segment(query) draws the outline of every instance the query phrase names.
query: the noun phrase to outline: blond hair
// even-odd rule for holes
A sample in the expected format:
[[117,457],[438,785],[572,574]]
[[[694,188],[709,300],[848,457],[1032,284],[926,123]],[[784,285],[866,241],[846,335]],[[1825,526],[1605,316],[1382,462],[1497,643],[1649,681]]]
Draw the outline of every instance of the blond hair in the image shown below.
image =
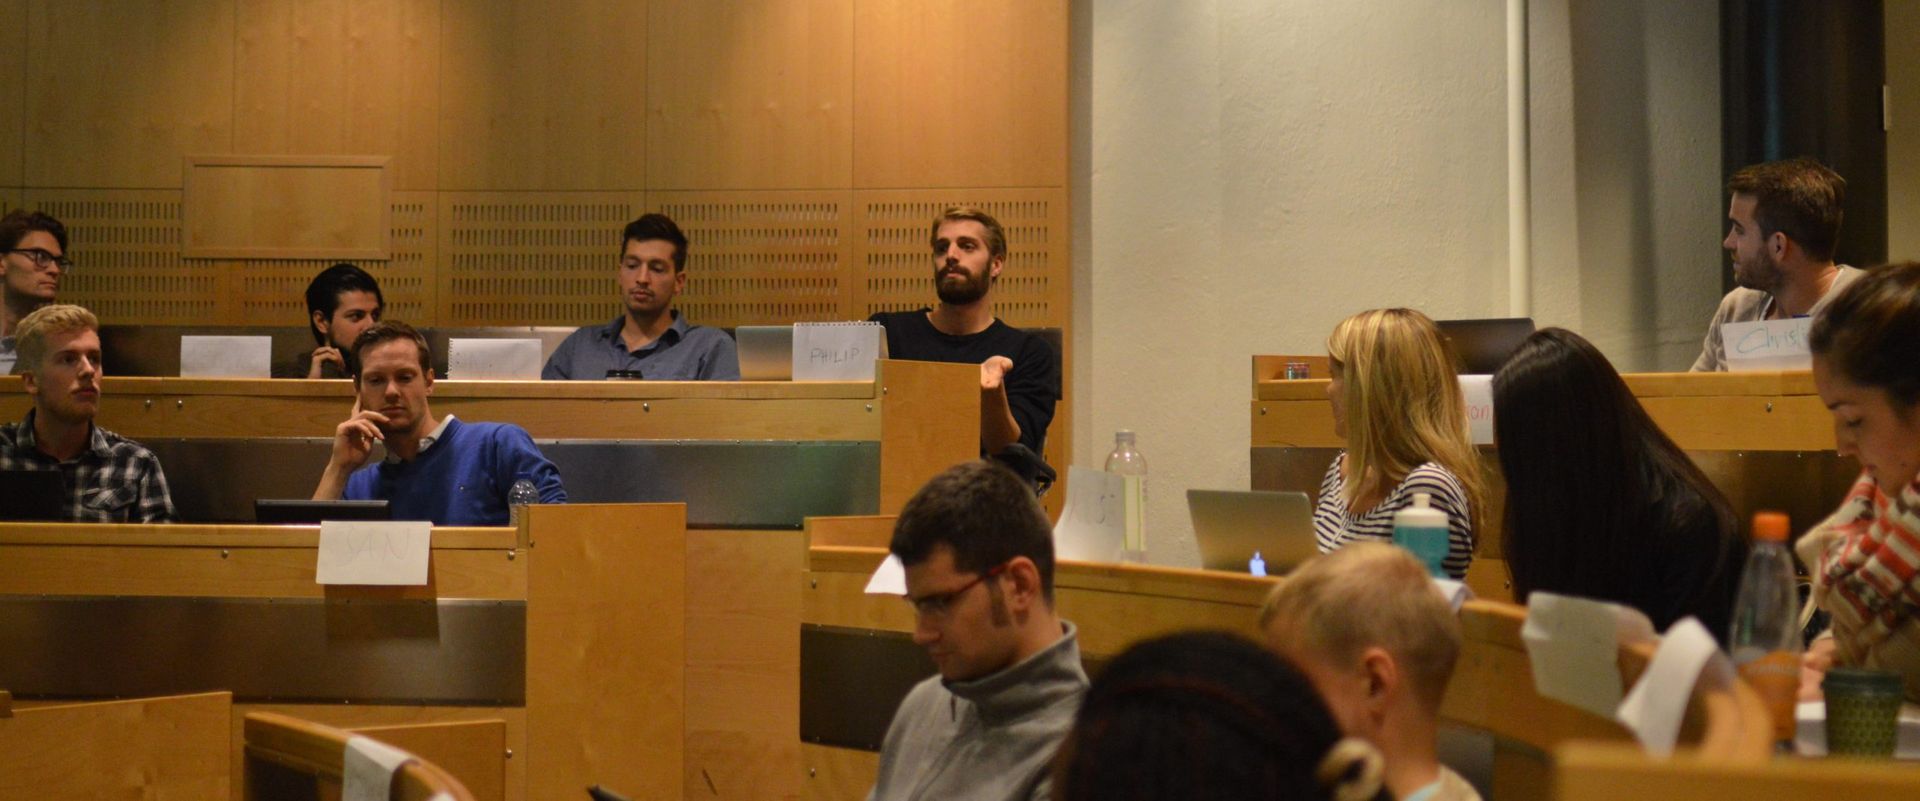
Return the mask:
[[1313,559],[1287,575],[1268,597],[1260,612],[1260,626],[1273,640],[1292,643],[1300,650],[1342,667],[1356,662],[1367,647],[1386,649],[1401,669],[1425,710],[1437,713],[1460,651],[1462,638],[1459,623],[1450,606],[1434,586],[1425,566],[1407,550],[1381,542],[1357,542]]
[[973,206],[957,205],[946,208],[931,223],[929,237],[929,245],[935,247],[939,237],[939,228],[947,222],[960,221],[972,221],[980,224],[986,229],[986,242],[991,258],[1004,261],[1007,257],[1008,248],[1004,229],[1000,223],[985,210]]
[[15,373],[38,373],[46,353],[47,340],[53,336],[79,330],[97,331],[99,327],[98,319],[93,313],[81,306],[69,304],[48,304],[30,313],[18,323],[15,332],[17,357]]
[[1450,471],[1467,494],[1469,516],[1475,522],[1483,520],[1484,484],[1477,451],[1471,443],[1463,398],[1452,358],[1436,326],[1428,316],[1409,308],[1373,309],[1352,316],[1338,324],[1326,342],[1330,358],[1343,377],[1346,437],[1346,477],[1343,500],[1350,505],[1356,498],[1383,495],[1423,463],[1433,462]]

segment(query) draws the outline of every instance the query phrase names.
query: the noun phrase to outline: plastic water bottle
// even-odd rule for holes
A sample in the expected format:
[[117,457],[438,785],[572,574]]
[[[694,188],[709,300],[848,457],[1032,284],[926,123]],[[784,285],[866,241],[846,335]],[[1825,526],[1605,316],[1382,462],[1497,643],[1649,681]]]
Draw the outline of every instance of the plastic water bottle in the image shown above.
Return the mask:
[[1393,518],[1393,539],[1395,543],[1411,552],[1428,568],[1430,575],[1439,578],[1451,578],[1443,563],[1450,550],[1449,518],[1445,512],[1432,506],[1429,493],[1415,493],[1412,504],[1396,513]]
[[1143,563],[1146,558],[1145,518],[1146,512],[1146,483],[1147,467],[1144,458],[1136,448],[1134,431],[1122,429],[1116,432],[1114,448],[1107,457],[1104,468],[1106,472],[1121,476],[1124,505],[1125,533],[1123,543],[1123,559],[1130,562]]
[[1254,576],[1268,576],[1266,564],[1259,550],[1256,551],[1249,562],[1249,573]]
[[1753,516],[1753,547],[1744,569],[1733,613],[1728,645],[1741,677],[1765,700],[1771,714],[1775,741],[1791,743],[1795,732],[1795,705],[1799,686],[1802,644],[1798,622],[1799,605],[1792,559],[1785,545],[1790,522],[1784,513],[1762,511]]
[[539,493],[534,483],[529,479],[524,477],[515,481],[508,492],[508,504],[510,508],[511,524],[517,527],[525,516],[524,508],[529,505],[541,503]]

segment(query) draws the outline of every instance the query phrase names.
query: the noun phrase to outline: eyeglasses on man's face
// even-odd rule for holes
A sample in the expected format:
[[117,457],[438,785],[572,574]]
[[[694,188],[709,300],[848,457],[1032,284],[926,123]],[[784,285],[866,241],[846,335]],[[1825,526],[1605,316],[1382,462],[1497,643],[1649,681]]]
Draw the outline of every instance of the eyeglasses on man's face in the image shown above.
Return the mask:
[[913,608],[916,614],[924,618],[944,618],[949,612],[952,606],[961,596],[977,586],[1003,573],[1007,569],[1008,563],[1003,563],[990,569],[954,590],[920,596],[902,596]]
[[56,265],[63,271],[72,269],[73,263],[71,259],[40,248],[24,248],[5,251],[9,254],[16,254],[24,256],[38,268],[43,270]]

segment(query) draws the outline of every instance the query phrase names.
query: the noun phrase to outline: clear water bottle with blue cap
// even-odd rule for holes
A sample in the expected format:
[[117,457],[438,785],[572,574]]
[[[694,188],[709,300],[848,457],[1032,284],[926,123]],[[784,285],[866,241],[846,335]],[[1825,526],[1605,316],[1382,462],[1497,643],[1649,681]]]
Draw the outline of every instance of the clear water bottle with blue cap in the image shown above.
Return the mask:
[[528,478],[522,477],[515,481],[508,492],[508,504],[510,508],[511,524],[517,527],[524,516],[524,508],[529,505],[541,503],[538,490],[534,483]]

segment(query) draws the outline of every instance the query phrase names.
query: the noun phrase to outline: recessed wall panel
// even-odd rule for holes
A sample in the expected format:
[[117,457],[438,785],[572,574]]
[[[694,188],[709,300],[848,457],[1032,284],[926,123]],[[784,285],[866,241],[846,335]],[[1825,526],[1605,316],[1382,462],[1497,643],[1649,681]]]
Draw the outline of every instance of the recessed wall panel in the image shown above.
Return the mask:
[[585,325],[609,321],[621,308],[615,280],[622,228],[644,208],[643,193],[585,192],[553,193],[516,192],[486,193],[439,192],[440,269],[436,272],[439,326],[550,325]]
[[390,178],[385,157],[318,156],[213,156],[188,158],[183,214],[183,252],[187,258],[386,259],[389,251]]

